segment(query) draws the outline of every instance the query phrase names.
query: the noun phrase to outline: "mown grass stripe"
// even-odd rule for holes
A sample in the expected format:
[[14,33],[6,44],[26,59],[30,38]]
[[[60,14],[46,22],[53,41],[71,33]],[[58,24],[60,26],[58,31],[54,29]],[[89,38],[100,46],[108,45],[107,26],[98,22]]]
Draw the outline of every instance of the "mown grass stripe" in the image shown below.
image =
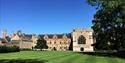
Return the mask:
[[67,55],[69,56],[65,56],[58,58],[52,59],[47,63],[65,63],[63,61],[68,58],[72,58],[71,57],[76,55]]
[[107,63],[118,63],[118,62],[114,56],[114,58],[108,57],[104,60],[107,60]]
[[86,59],[85,59],[84,63],[97,63],[96,60],[97,62],[96,58],[97,60],[96,56],[86,55]]
[[43,63],[125,63],[125,59],[111,57],[97,56],[91,55],[81,54],[73,52],[69,52],[65,51],[67,52],[57,51],[20,51],[22,52],[12,53],[8,53],[0,54],[0,61],[5,60],[3,59],[7,60],[4,62],[2,63],[5,63],[7,61],[11,61],[16,60],[14,61],[18,60],[20,61],[24,60],[27,61],[28,59],[35,60],[45,61],[44,60],[46,61]]
[[[79,61],[82,56],[80,55],[74,55],[74,56],[63,59],[65,60],[59,63],[75,63],[79,62]],[[78,61],[78,59],[79,59],[79,60]]]

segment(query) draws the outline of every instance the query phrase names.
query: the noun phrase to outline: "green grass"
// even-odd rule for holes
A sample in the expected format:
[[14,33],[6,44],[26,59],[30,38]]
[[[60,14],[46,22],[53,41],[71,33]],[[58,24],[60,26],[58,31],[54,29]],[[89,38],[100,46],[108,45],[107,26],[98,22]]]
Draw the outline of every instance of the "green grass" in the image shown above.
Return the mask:
[[22,52],[10,53],[4,53],[0,54],[0,63],[125,63],[125,59],[114,57],[109,57],[99,56],[95,56],[83,54],[72,52],[63,52],[59,51],[61,52],[57,51],[20,51]]

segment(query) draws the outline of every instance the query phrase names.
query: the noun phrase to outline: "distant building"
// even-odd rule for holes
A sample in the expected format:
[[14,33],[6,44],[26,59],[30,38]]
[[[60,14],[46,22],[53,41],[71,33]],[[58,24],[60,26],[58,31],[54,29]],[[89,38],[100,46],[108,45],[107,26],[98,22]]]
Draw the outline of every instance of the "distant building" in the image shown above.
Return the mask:
[[[31,34],[27,34],[21,33],[19,30],[16,34],[12,33],[11,33],[10,37],[9,37],[6,37],[6,32],[2,32],[2,38],[0,38],[0,45],[4,45],[11,46],[15,45],[18,46],[23,49],[31,49],[36,46],[37,40],[40,38],[42,38],[46,40],[47,41],[48,49],[46,50],[50,50],[65,51],[70,50],[78,52],[90,52],[94,51],[94,50],[93,46],[91,46],[95,41],[93,38],[93,30],[89,29],[74,29],[71,33],[65,34],[45,34],[39,35]],[[9,42],[9,38],[10,38],[10,40]]]
[[7,42],[6,39],[2,38],[0,38],[0,45],[5,45],[2,43],[6,43]]
[[11,43],[18,43],[18,46],[22,49],[32,49],[33,45],[32,35],[30,34],[26,34],[19,32],[15,33],[17,34],[11,33]]
[[69,50],[69,48],[71,41],[71,37],[67,34],[47,34],[49,35],[45,34],[47,35],[40,35],[40,38],[44,38],[47,42],[48,48],[48,50],[53,50],[64,51]]

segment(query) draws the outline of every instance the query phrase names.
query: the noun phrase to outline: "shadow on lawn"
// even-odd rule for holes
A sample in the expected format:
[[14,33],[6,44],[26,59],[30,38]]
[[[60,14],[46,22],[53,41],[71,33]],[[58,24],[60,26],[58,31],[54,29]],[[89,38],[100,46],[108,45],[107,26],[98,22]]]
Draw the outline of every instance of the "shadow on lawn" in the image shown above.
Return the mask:
[[113,53],[109,52],[80,52],[81,54],[85,54],[89,55],[98,56],[111,57],[116,57],[125,59],[125,52],[111,52]]
[[0,59],[0,63],[43,63],[48,62],[46,60],[42,60],[32,59]]

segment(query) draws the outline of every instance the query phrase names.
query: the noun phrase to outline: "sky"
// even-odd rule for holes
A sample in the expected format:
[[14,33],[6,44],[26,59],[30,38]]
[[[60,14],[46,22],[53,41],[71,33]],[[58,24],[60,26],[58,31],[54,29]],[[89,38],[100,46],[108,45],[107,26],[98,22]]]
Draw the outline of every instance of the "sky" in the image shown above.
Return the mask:
[[0,0],[0,30],[6,29],[8,35],[12,32],[16,33],[18,29],[25,33],[32,34],[53,34],[68,33],[72,32],[73,29],[78,28],[91,28],[92,24],[93,15],[95,14],[96,10],[96,9],[87,3],[86,0]]

